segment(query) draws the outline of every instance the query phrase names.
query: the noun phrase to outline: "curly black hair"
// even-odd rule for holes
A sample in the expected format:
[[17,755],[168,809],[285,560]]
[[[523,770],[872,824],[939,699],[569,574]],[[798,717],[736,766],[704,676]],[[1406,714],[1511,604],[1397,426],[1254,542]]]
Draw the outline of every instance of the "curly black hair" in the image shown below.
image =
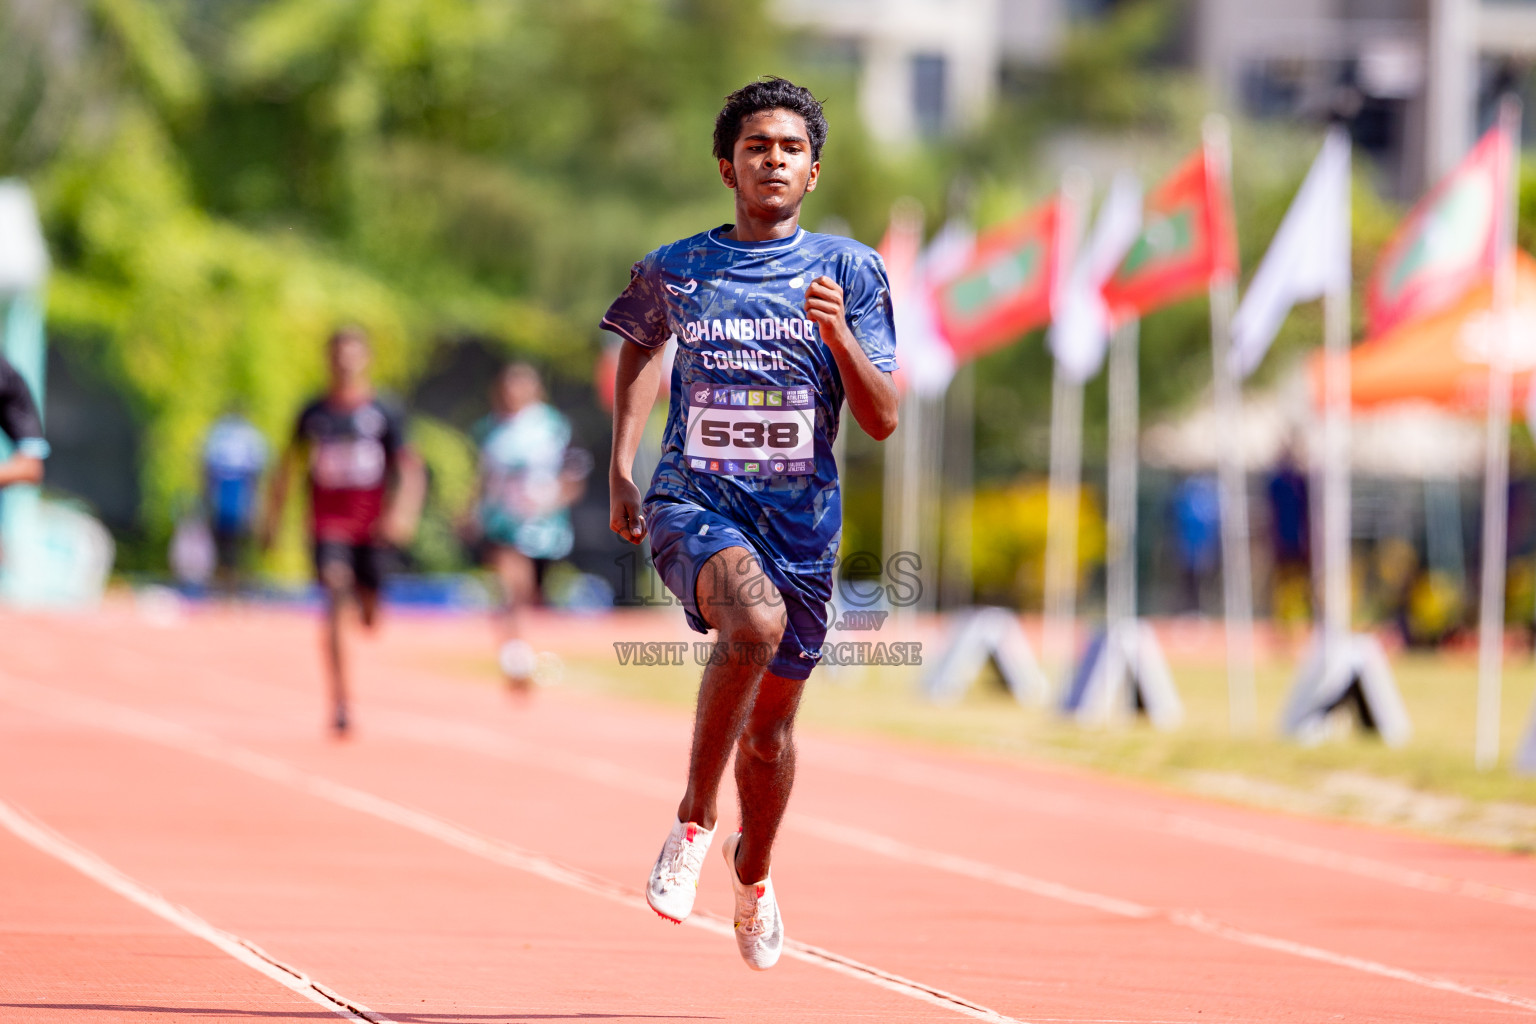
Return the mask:
[[828,129],[821,104],[809,90],[778,76],[770,76],[747,84],[729,95],[715,122],[714,135],[714,156],[730,161],[745,118],[765,110],[782,109],[799,115],[803,120],[809,135],[813,160],[819,160]]

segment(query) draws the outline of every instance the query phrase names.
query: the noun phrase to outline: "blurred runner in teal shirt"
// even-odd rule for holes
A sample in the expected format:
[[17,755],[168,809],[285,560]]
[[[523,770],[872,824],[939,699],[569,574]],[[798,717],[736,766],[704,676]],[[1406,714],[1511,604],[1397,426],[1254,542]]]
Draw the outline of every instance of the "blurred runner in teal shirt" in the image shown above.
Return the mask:
[[544,400],[543,386],[536,369],[524,363],[513,363],[503,370],[492,389],[493,412],[474,429],[480,448],[479,481],[476,517],[479,533],[487,548],[486,560],[496,575],[502,596],[497,618],[500,647],[498,662],[510,688],[526,696],[538,664],[538,655],[522,636],[519,610],[537,602],[542,565],[569,555],[575,539],[569,509],[580,496],[592,464],[589,454],[570,447],[571,429],[567,418]]

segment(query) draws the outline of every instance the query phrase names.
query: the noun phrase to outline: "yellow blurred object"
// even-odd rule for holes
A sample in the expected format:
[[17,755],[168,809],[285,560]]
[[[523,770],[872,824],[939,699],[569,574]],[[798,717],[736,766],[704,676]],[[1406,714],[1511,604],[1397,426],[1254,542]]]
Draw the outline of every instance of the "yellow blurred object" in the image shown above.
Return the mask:
[[1445,573],[1430,571],[1420,575],[1410,587],[1405,605],[1405,625],[1409,639],[1416,644],[1438,644],[1463,623],[1465,612],[1465,599],[1460,587]]
[[1305,565],[1282,565],[1275,568],[1272,589],[1272,618],[1276,623],[1286,625],[1304,625],[1312,620],[1312,587],[1311,574]]
[[[977,595],[983,601],[1005,602],[1022,608],[1038,609],[1042,602],[1049,499],[1049,486],[1043,479],[977,490],[973,508],[973,569]],[[1093,492],[1084,487],[1080,492],[1076,563],[1080,574],[1103,560],[1106,544],[1106,524]]]

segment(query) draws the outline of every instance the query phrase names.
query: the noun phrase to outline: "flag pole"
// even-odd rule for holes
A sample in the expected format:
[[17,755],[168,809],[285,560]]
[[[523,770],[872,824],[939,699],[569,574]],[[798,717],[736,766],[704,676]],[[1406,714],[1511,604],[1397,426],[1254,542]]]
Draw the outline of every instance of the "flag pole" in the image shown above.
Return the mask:
[[943,590],[941,597],[945,608],[952,611],[971,606],[974,601],[973,562],[975,393],[974,363],[967,363],[958,369],[948,391],[946,401],[945,477],[948,481],[949,500],[941,506]]
[[[1077,556],[1080,501],[1083,386],[1056,357],[1053,362],[1050,450],[1042,653],[1047,676],[1061,676],[1070,671],[1076,634]],[[1062,188],[1063,244],[1057,247],[1057,288],[1064,288],[1080,250],[1086,225],[1090,185],[1086,172],[1074,169],[1063,175]]]
[[[1350,475],[1349,435],[1350,427],[1350,270],[1347,255],[1342,276],[1336,277],[1324,295],[1325,406],[1323,460],[1323,587],[1323,629],[1322,633],[1324,680],[1334,680],[1341,669],[1351,628],[1349,571],[1350,513]],[[1349,177],[1346,171],[1342,204],[1343,229],[1352,238]],[[1335,126],[1330,132],[1341,137],[1345,129]],[[1348,148],[1347,138],[1338,143]]]
[[[1252,626],[1252,598],[1249,553],[1246,484],[1240,458],[1241,392],[1229,355],[1236,283],[1232,274],[1224,269],[1210,282],[1210,306],[1215,410],[1222,435],[1218,443],[1218,473],[1226,644],[1228,668],[1230,726],[1236,732],[1250,731],[1256,721]],[[1202,134],[1208,175],[1229,188],[1231,161],[1229,131],[1226,119],[1213,114],[1204,121]]]
[[1060,362],[1056,362],[1053,376],[1045,586],[1045,615],[1041,654],[1048,674],[1054,677],[1064,674],[1071,664],[1075,633],[1078,527],[1080,501],[1082,416],[1082,384],[1072,379]]
[[1498,117],[1508,151],[1505,187],[1493,287],[1495,333],[1490,346],[1485,454],[1482,568],[1479,633],[1479,666],[1475,758],[1478,769],[1488,770],[1498,762],[1499,744],[1507,531],[1508,452],[1512,382],[1508,357],[1514,340],[1515,264],[1515,224],[1518,214],[1521,108],[1519,97],[1507,93],[1500,101]]
[[1108,369],[1109,417],[1108,515],[1110,524],[1111,556],[1107,569],[1106,618],[1108,636],[1124,636],[1126,625],[1134,620],[1136,613],[1137,452],[1139,429],[1139,371],[1138,364],[1139,320],[1131,317],[1116,327],[1111,340]]
[[[921,606],[933,596],[927,583],[936,567],[924,557],[921,549],[927,504],[924,499],[925,453],[924,423],[927,406],[912,379],[899,397],[898,427],[883,446],[883,491],[881,532],[882,566],[889,567],[898,552],[914,553],[920,560],[918,570],[921,583],[916,602]],[[922,249],[923,213],[921,205],[907,197],[892,204],[888,234],[895,251],[901,251],[902,288],[916,288]],[[915,609],[906,604],[892,609],[899,618]]]
[[[898,430],[900,434],[899,454],[898,497],[894,535],[895,549],[887,552],[887,566],[891,556],[901,552],[921,558],[919,550],[921,542],[921,452],[923,435],[927,428],[925,403],[914,389],[909,388],[901,404]],[[898,617],[906,617],[918,611],[924,595],[919,593],[916,603],[893,609]],[[928,566],[918,565],[919,580],[925,579]]]
[[922,568],[923,591],[916,607],[925,614],[934,614],[939,607],[941,533],[943,521],[942,504],[943,459],[947,421],[946,394],[941,392],[925,400],[927,421],[920,443],[919,461],[920,465],[919,517],[916,535]]
[[[904,492],[903,477],[906,434],[911,431],[910,408],[910,389],[900,397],[898,425],[893,435],[882,446],[882,499],[881,566],[890,565],[892,559],[902,548],[902,499]],[[893,613],[899,615],[901,610],[893,608]]]

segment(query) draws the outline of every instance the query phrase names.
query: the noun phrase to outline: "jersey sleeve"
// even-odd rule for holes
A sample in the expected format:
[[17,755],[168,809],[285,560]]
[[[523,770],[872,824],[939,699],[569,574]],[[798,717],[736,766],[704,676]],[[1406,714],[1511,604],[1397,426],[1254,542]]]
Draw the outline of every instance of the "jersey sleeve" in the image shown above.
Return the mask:
[[889,282],[883,262],[877,254],[871,251],[856,258],[851,267],[850,279],[843,289],[847,322],[865,354],[877,369],[888,372],[897,370],[894,315]]
[[378,404],[385,421],[385,429],[380,441],[384,448],[387,461],[391,466],[396,464],[402,451],[407,447],[405,416],[399,407],[390,402]]
[[7,362],[0,365],[0,427],[15,444],[17,454],[41,460],[49,455],[50,448],[43,435],[41,418],[28,386],[19,372]]
[[290,440],[293,447],[300,447],[306,445],[312,440],[311,418],[319,413],[319,402],[312,402],[303,408],[295,420]]
[[666,343],[671,333],[668,327],[666,302],[654,268],[654,254],[632,265],[630,284],[611,305],[602,320],[600,326],[646,348],[656,348]]

